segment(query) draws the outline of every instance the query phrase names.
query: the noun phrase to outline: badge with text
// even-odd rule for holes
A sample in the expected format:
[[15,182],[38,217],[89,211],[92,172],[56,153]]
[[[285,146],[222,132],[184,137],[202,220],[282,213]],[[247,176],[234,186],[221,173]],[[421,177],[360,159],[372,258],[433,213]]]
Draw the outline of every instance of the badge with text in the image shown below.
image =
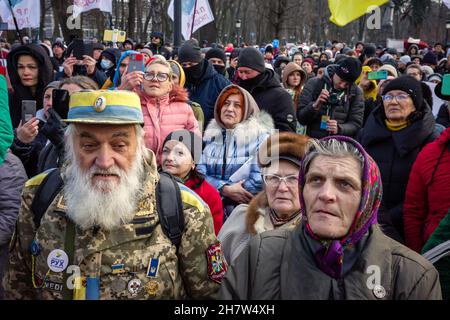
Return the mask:
[[154,278],[156,278],[159,267],[159,259],[157,258],[151,258],[149,262],[148,268],[147,271],[147,277]]
[[47,262],[48,266],[51,271],[59,273],[64,271],[68,266],[69,262],[69,259],[67,255],[64,251],[59,249],[54,249],[56,250],[51,251],[47,258]]
[[209,278],[215,282],[220,284],[227,270],[228,266],[222,251],[220,243],[219,245],[212,245],[207,249],[208,269],[208,274]]

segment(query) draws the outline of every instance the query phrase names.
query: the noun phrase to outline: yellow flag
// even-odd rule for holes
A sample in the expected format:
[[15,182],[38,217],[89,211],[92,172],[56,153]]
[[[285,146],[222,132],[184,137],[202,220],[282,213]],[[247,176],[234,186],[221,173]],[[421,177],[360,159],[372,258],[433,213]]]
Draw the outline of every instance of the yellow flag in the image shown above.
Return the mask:
[[346,25],[352,21],[357,19],[365,14],[370,6],[380,6],[390,1],[388,0],[329,0],[328,3],[331,14],[330,21],[339,26],[342,27]]

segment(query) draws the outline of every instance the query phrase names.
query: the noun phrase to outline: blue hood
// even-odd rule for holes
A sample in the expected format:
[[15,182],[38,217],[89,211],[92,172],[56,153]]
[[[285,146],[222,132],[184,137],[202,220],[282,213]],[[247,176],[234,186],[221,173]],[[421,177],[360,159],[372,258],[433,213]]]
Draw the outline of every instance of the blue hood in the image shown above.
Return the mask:
[[[132,50],[127,50],[129,51],[125,51],[121,56],[116,65],[116,70],[113,81],[113,89],[114,89],[118,86],[119,82],[120,76],[119,70],[121,62],[127,57],[133,54],[139,53],[139,52]],[[144,71],[145,65],[143,69],[142,71]]]

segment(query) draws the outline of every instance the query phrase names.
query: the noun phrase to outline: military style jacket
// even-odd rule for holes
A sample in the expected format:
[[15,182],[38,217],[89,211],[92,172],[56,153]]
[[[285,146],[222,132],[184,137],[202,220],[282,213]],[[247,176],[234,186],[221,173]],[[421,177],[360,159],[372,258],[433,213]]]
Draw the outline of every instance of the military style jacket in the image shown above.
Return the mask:
[[[40,226],[37,230],[33,221],[34,216],[30,209],[36,191],[46,175],[46,172],[28,181],[23,191],[21,207],[15,234],[11,242],[11,250],[9,264],[3,280],[6,299],[210,299],[216,297],[220,281],[226,270],[226,263],[222,258],[220,245],[214,234],[213,221],[208,207],[195,193],[184,186],[180,186],[184,212],[185,228],[178,250],[162,230],[156,208],[156,185],[159,178],[155,164],[146,166],[147,177],[138,210],[133,220],[120,228],[112,231],[106,231],[94,228],[84,231],[73,225],[72,241],[67,231],[71,222],[66,215],[66,208],[63,193],[58,194],[43,217]],[[65,260],[65,248],[71,241],[73,248],[73,261],[70,266]]]

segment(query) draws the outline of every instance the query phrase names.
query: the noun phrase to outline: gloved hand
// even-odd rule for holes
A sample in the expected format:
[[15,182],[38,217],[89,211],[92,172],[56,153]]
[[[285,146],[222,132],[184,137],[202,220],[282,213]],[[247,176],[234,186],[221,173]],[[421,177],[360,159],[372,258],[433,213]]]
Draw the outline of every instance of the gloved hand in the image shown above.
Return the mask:
[[64,149],[64,130],[65,126],[60,117],[54,109],[52,108],[48,109],[49,116],[46,123],[41,130],[41,131],[54,146],[59,150]]

